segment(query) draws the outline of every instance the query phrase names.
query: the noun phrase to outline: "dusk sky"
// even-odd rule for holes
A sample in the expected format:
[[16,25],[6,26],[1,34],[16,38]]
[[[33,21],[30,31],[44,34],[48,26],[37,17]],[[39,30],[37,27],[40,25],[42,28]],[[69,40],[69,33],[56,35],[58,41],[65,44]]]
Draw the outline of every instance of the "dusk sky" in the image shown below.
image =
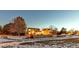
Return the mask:
[[43,10],[44,11],[40,10],[41,11],[37,10],[39,11],[33,10],[27,11],[29,10],[24,11],[20,11],[16,10],[18,11],[12,11],[8,10],[6,11],[5,9],[4,11],[0,11],[0,25],[3,25],[9,23],[12,19],[13,18],[17,16],[22,16],[25,20],[28,27],[42,28],[45,28],[50,26],[51,25],[57,27],[58,29],[62,29],[60,28],[64,27],[68,29],[74,28],[79,30],[79,11],[75,10],[76,11],[70,11],[72,10],[68,11],[63,10],[65,11],[62,10],[58,11],[60,10],[56,11],[53,10],[49,11],[51,10],[47,11]]

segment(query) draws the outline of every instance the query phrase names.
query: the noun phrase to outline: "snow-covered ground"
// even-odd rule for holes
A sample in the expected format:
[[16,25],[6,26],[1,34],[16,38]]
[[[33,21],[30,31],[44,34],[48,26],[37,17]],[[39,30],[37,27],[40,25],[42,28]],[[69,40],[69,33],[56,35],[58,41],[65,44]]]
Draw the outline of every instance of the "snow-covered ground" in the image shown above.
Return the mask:
[[[62,47],[60,48],[65,47],[79,47],[79,43],[71,43],[57,44],[52,44],[54,45],[50,44],[52,45],[40,43],[35,43],[32,45],[19,45],[20,43],[27,42],[31,42],[44,41],[52,40],[56,40],[69,39],[78,39],[79,37],[79,36],[66,36],[64,37],[50,37],[46,38],[48,37],[44,38],[38,38],[26,39],[22,38],[24,39],[20,38],[18,40],[15,36],[15,40],[12,36],[10,39],[5,39],[1,38],[0,41],[0,47],[11,47],[9,46],[14,47],[27,48],[57,48]],[[12,38],[12,39],[11,40],[11,38]]]
[[5,42],[14,42],[15,40],[3,39],[2,37],[0,40],[0,43]]
[[1,47],[7,47],[10,48],[8,47],[17,48],[79,48],[79,43],[70,43],[58,44],[52,44],[54,45],[50,44],[52,45],[47,44],[43,44],[37,43],[38,44],[28,45],[16,45],[10,46],[12,45],[4,46]]

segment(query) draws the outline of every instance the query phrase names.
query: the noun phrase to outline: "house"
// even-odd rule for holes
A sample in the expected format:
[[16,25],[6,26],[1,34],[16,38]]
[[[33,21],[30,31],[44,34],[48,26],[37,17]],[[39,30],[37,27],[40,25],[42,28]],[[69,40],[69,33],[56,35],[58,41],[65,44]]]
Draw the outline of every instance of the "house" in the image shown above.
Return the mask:
[[42,35],[52,35],[53,33],[53,31],[49,28],[43,28],[41,32],[42,32]]
[[35,35],[40,34],[40,29],[38,28],[27,28],[27,34],[30,34]]

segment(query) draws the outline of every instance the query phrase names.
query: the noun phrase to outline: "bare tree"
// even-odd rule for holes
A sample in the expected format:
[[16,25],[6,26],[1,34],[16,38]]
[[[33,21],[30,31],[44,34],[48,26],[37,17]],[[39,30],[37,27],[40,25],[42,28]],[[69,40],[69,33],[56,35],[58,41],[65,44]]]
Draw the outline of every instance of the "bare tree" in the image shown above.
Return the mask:
[[66,28],[63,27],[60,31],[60,34],[66,34],[67,32]]
[[20,35],[24,35],[26,30],[26,25],[24,19],[22,17],[18,16],[19,17],[14,18],[13,22],[12,22],[8,24],[4,25],[3,30],[4,33],[7,34],[13,34]]
[[15,27],[18,35],[22,35],[20,34],[24,35],[26,30],[26,25],[24,19],[21,17],[19,16],[15,18],[14,21]]
[[2,26],[0,24],[0,34],[2,34]]

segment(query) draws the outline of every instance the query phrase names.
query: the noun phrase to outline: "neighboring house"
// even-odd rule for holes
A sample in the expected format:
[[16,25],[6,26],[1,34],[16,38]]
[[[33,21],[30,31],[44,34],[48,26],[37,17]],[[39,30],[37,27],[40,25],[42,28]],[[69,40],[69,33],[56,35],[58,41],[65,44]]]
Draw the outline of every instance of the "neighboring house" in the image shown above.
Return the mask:
[[42,32],[42,35],[52,35],[53,33],[53,31],[49,28],[43,28],[41,32]]

